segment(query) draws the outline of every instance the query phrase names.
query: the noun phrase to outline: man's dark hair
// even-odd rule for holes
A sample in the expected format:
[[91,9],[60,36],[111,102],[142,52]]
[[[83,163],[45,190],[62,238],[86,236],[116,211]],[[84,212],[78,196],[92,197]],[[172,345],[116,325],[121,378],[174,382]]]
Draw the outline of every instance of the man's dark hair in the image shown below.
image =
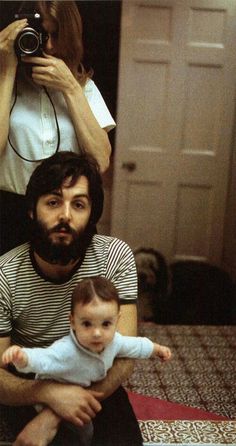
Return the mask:
[[88,179],[89,187],[89,194],[91,201],[91,208],[90,225],[96,225],[101,216],[103,209],[104,194],[102,184],[102,179],[99,171],[99,167],[95,159],[89,155],[81,154],[81,155],[71,152],[62,151],[55,154],[49,158],[45,159],[34,171],[29,181],[26,192],[26,198],[29,211],[32,211],[35,217],[36,206],[39,198],[44,195],[62,188],[63,183],[67,178],[71,179],[68,188],[75,184],[79,177],[84,176]]
[[93,300],[96,294],[101,300],[108,302],[115,301],[117,304],[118,308],[120,308],[120,301],[118,291],[112,282],[104,277],[98,276],[87,278],[79,282],[75,288],[72,295],[71,306],[71,312],[73,313],[76,305],[79,303],[85,305],[89,303]]

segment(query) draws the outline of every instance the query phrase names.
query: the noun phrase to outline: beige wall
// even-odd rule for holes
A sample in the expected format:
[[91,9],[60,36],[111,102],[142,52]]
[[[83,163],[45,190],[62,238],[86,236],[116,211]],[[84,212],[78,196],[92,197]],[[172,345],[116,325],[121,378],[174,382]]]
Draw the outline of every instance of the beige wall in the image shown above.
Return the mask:
[[111,210],[112,190],[113,168],[113,160],[112,158],[111,163],[109,170],[105,173],[103,177],[104,195],[104,207],[102,217],[98,225],[98,232],[101,234],[108,235],[110,234],[111,220]]

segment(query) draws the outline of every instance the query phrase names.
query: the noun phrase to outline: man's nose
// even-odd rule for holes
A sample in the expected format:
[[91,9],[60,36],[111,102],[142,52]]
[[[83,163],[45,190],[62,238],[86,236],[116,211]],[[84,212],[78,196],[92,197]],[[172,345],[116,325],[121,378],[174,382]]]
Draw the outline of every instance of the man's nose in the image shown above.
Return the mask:
[[68,221],[66,222],[70,221],[71,217],[71,210],[69,204],[65,204],[60,208],[59,219],[63,221]]

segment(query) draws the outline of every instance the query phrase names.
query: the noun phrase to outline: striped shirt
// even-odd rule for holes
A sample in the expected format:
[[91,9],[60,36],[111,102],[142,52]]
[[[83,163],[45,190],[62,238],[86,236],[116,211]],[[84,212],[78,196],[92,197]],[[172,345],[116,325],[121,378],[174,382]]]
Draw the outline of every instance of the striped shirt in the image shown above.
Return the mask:
[[26,243],[3,255],[0,259],[0,337],[11,336],[12,343],[27,347],[40,346],[47,346],[69,332],[69,316],[72,291],[78,282],[87,277],[99,275],[111,280],[117,288],[122,303],[135,303],[137,296],[137,277],[136,268],[132,251],[126,243],[118,239],[107,236],[95,235],[93,238],[82,262],[65,281],[55,282],[42,275],[35,264],[30,252],[30,245]]

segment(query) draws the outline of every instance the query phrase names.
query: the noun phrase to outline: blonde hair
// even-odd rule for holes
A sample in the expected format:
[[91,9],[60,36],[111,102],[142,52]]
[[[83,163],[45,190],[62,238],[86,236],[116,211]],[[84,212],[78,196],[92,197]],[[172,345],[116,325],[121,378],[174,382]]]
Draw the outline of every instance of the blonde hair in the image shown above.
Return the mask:
[[82,20],[79,11],[74,1],[61,1],[37,1],[37,4],[39,11],[42,15],[43,19],[48,17],[54,20],[57,24],[58,38],[57,42],[58,46],[58,50],[57,53],[58,57],[62,59],[76,76],[81,84],[85,84],[87,78],[92,77],[92,70],[87,72],[84,68],[82,62],[84,52],[82,38],[82,29],[83,31]]

